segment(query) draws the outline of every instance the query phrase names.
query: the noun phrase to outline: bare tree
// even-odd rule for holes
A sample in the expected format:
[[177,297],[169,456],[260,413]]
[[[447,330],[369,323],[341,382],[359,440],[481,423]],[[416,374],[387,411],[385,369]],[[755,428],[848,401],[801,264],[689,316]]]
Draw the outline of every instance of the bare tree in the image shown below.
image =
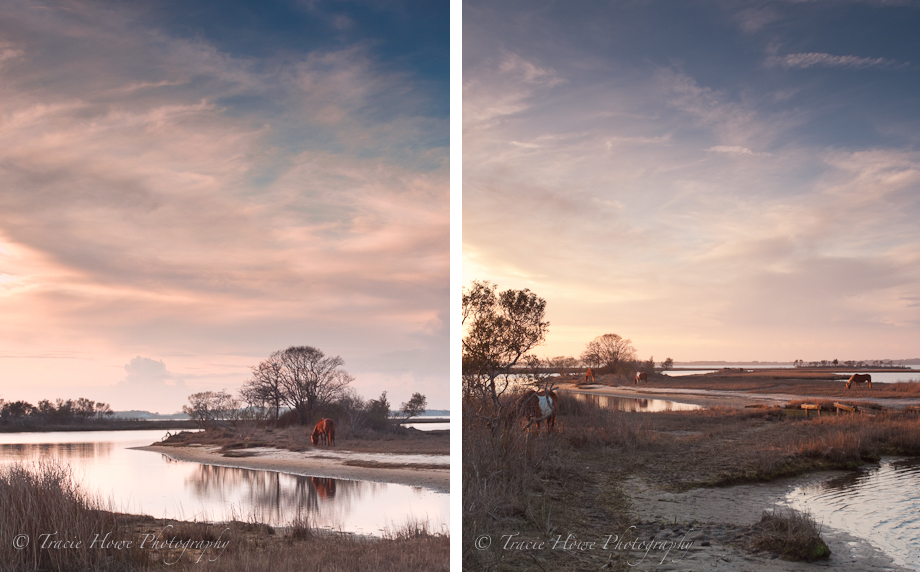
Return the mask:
[[[489,282],[474,281],[469,289],[464,289],[462,298],[463,324],[468,331],[463,339],[463,370],[465,391],[478,393],[490,397],[495,404],[499,397],[508,387],[507,379],[511,369],[533,348],[543,343],[550,324],[545,319],[546,301],[527,289],[497,292],[497,286]],[[496,386],[496,379],[503,374],[506,381],[500,389]]]
[[337,402],[348,419],[348,426],[352,435],[367,426],[369,414],[368,411],[368,402],[361,397],[353,388],[345,388],[339,398]]
[[282,387],[282,373],[283,365],[280,352],[275,352],[266,360],[251,368],[253,375],[240,391],[241,396],[249,406],[267,406],[272,419],[277,422],[281,406],[284,402],[284,393]]
[[212,391],[200,392],[189,396],[189,405],[183,406],[183,412],[190,416],[193,420],[197,421],[200,427],[212,424],[218,424],[223,425],[222,420],[235,420],[239,414],[240,402],[224,390],[216,392]]
[[343,391],[354,379],[351,375],[340,369],[344,364],[344,360],[338,356],[325,356],[321,350],[308,346],[296,346],[276,353],[281,365],[280,373],[281,379],[280,385],[285,403],[297,412],[299,423],[305,426],[310,420],[310,415],[317,406],[333,403],[341,396]]
[[610,373],[615,373],[619,364],[636,359],[636,351],[633,347],[631,340],[623,338],[616,334],[609,333],[599,336],[592,341],[588,343],[581,359],[591,367],[605,367]]

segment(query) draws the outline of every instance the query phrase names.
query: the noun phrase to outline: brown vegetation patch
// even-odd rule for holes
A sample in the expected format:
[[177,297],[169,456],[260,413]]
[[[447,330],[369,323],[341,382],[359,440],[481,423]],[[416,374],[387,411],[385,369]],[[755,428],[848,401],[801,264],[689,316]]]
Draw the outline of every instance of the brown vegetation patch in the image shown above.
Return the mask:
[[751,527],[751,533],[748,537],[749,548],[755,551],[767,551],[778,555],[787,560],[811,562],[829,557],[831,552],[827,545],[820,536],[819,528],[811,515],[791,510],[787,511],[775,511],[764,512],[760,522]]
[[229,458],[245,458],[258,456],[258,453],[249,451],[240,451],[233,450],[222,453],[222,456]]
[[[312,429],[301,426],[294,426],[278,429],[242,425],[238,427],[230,428],[219,427],[200,432],[180,432],[157,444],[171,446],[210,445],[219,446],[222,453],[251,448],[268,447],[298,452],[316,448],[311,444],[310,435]],[[400,454],[450,454],[450,430],[423,431],[412,428],[394,427],[392,431],[382,432],[367,430],[356,436],[337,435],[334,450],[358,452]]]
[[[478,416],[465,409],[463,439],[463,566],[469,570],[494,569],[596,570],[603,566],[626,569],[622,553],[585,552],[573,558],[571,553],[561,550],[536,552],[523,550],[502,550],[499,539],[506,534],[519,534],[525,538],[547,538],[570,533],[582,538],[592,538],[600,530],[625,530],[628,525],[625,497],[621,489],[618,470],[630,451],[655,438],[638,418],[622,412],[607,412],[591,402],[582,402],[560,393],[556,430],[550,433],[543,429],[525,430],[522,421],[490,427]],[[473,548],[473,540],[483,534],[490,535],[494,542],[487,550]]]

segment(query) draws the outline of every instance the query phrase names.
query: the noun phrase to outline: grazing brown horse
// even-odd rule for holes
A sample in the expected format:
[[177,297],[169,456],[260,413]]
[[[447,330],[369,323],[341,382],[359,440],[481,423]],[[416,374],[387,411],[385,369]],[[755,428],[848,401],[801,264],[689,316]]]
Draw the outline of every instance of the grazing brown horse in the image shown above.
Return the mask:
[[648,376],[646,372],[637,372],[634,381],[634,385],[636,385],[640,383],[640,382],[644,382],[647,386],[648,382]]
[[327,446],[334,446],[334,431],[335,433],[334,422],[332,419],[324,418],[315,426],[311,436],[312,445],[322,444],[324,441]]
[[558,406],[558,398],[555,392],[550,389],[538,391],[529,390],[522,396],[517,405],[517,410],[520,415],[528,419],[527,428],[535,422],[539,432],[539,423],[545,420],[547,428],[551,432],[554,428]]
[[849,379],[846,384],[847,390],[854,384],[858,390],[858,384],[865,381],[869,389],[871,389],[871,374],[853,374]]
[[585,375],[585,383],[589,383],[589,379],[591,384],[595,382],[595,377],[591,369],[589,367]]

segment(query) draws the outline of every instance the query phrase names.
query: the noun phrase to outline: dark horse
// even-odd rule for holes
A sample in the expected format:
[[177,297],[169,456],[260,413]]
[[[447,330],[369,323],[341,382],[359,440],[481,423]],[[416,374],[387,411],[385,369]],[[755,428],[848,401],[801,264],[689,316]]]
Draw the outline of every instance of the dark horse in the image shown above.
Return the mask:
[[866,382],[868,389],[871,389],[871,375],[867,374],[853,374],[849,379],[846,384],[848,390],[853,384],[858,388],[859,383]]

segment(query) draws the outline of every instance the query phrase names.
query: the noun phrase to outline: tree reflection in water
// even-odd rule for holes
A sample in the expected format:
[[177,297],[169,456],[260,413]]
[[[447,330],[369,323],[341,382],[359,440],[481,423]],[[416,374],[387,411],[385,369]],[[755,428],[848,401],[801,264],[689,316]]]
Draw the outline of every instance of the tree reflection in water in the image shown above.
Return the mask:
[[198,499],[213,504],[229,505],[236,500],[241,506],[241,510],[253,512],[242,516],[254,516],[257,520],[271,524],[283,524],[297,518],[308,518],[320,526],[335,526],[343,521],[365,495],[374,495],[382,491],[387,485],[378,483],[296,475],[263,470],[256,470],[210,465],[199,465],[194,472],[185,479],[186,485]]
[[0,458],[7,459],[14,458],[25,462],[36,461],[45,457],[51,457],[68,460],[75,459],[89,459],[106,457],[110,456],[113,449],[113,444],[109,442],[83,442],[81,443],[50,443],[4,444],[0,445]]

